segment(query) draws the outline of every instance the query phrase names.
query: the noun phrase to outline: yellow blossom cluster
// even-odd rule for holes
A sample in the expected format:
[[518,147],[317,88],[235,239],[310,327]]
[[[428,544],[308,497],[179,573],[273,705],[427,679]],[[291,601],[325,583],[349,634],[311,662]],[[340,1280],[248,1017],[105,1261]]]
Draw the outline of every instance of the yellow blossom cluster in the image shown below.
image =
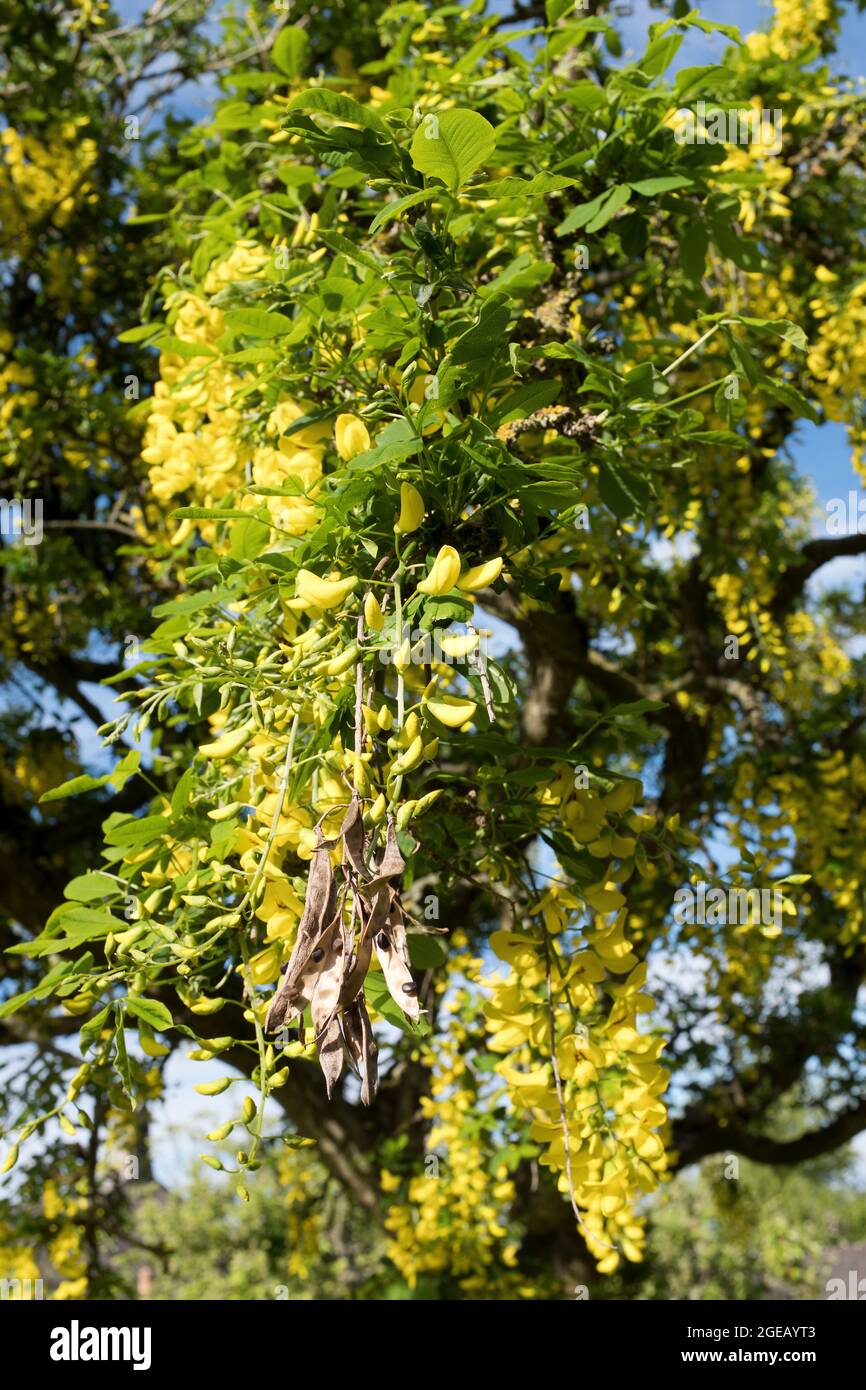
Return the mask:
[[[425,1049],[423,1060],[431,1072],[430,1094],[421,1099],[422,1110],[429,1124],[423,1173],[410,1177],[404,1197],[391,1206],[384,1222],[392,1237],[386,1252],[412,1289],[422,1274],[446,1275],[456,1280],[466,1297],[483,1298],[506,1296],[504,1289],[512,1286],[518,1246],[509,1227],[508,1211],[515,1198],[514,1185],[503,1162],[490,1171],[490,1143],[478,1123],[479,1083],[463,1050],[466,1029],[454,1015],[447,1036],[437,1036],[436,1047]],[[403,1185],[400,1176],[386,1169],[381,1176],[382,1190],[392,1194]],[[532,1296],[529,1289],[516,1296]]]
[[5,1298],[11,1301],[18,1301],[34,1297],[37,1282],[42,1277],[42,1273],[34,1257],[32,1248],[21,1244],[13,1239],[10,1227],[4,1223],[0,1223],[0,1268],[3,1272],[2,1277],[7,1281]]
[[746,42],[751,56],[757,59],[764,59],[774,55],[786,59],[794,57],[800,52],[821,41],[831,27],[835,28],[838,22],[838,7],[833,0],[774,0],[774,20],[768,32],[757,32],[747,35]]
[[77,32],[89,27],[98,28],[104,25],[110,14],[110,5],[109,0],[71,0],[69,7],[73,12],[69,18],[69,27],[72,32]]
[[[5,330],[0,330],[0,419],[0,429],[9,427],[16,413],[22,413],[38,404],[39,399],[38,392],[31,389],[35,383],[35,375],[32,368],[12,360],[4,360],[12,350],[13,344],[12,334]],[[25,426],[21,432],[25,437],[32,432]],[[13,457],[10,451],[7,458],[11,463]]]
[[[719,185],[724,186],[724,175],[731,172],[748,175],[759,172],[760,177],[752,177],[744,188],[740,189],[740,220],[746,233],[752,232],[756,224],[770,218],[791,218],[790,200],[784,190],[792,179],[794,171],[779,157],[775,129],[767,120],[756,122],[755,133],[760,137],[747,144],[726,145],[726,158],[719,170]],[[763,108],[761,98],[755,96],[749,106],[760,115]]]
[[98,153],[97,142],[81,133],[89,122],[83,115],[62,122],[57,128],[40,133],[39,137],[21,133],[10,125],[0,132],[0,246],[19,255],[25,254],[30,244],[32,226],[46,222],[59,229],[65,227],[81,203],[95,201],[97,197],[86,177],[88,169],[95,163]]
[[327,1175],[322,1165],[305,1148],[297,1151],[290,1151],[278,1160],[277,1169],[282,1195],[286,1208],[288,1228],[288,1249],[287,1262],[289,1275],[301,1281],[309,1280],[320,1259],[325,1232],[325,1208],[324,1199]]
[[659,1061],[664,1041],[638,1032],[637,1015],[653,1007],[653,1001],[642,992],[647,966],[636,958],[624,936],[624,913],[618,912],[612,926],[598,913],[579,950],[574,935],[574,915],[583,906],[578,896],[555,884],[530,913],[522,932],[497,931],[490,941],[495,954],[509,967],[507,975],[494,977],[491,999],[484,1008],[491,1034],[489,1049],[504,1056],[496,1071],[506,1081],[513,1106],[530,1120],[530,1136],[545,1148],[541,1162],[556,1174],[559,1190],[570,1198],[600,1273],[613,1272],[623,1255],[635,1263],[643,1257],[644,1222],[634,1209],[642,1194],[654,1191],[666,1171],[667,1157],[659,1130],[667,1120],[661,1097],[670,1077]]
[[744,659],[758,662],[761,673],[768,674],[774,663],[784,661],[787,653],[779,631],[768,609],[772,594],[772,579],[765,571],[756,575],[757,592],[751,592],[743,577],[734,573],[724,573],[713,578],[712,585],[717,600],[721,606],[728,635],[736,639],[737,646],[726,650],[725,655],[732,659]]
[[83,1230],[76,1220],[87,1208],[87,1198],[69,1193],[62,1196],[53,1180],[45,1184],[43,1195],[43,1212],[46,1219],[57,1226],[57,1233],[48,1241],[47,1252],[53,1265],[62,1278],[53,1295],[56,1300],[80,1300],[87,1296],[86,1256],[83,1246]]
[[[815,391],[829,418],[855,425],[862,413],[862,404],[866,390],[866,366],[861,348],[866,325],[866,280],[861,280],[845,293],[840,293],[837,274],[820,265],[816,271],[820,289],[809,305],[814,316],[819,321],[820,330],[808,357],[809,369],[815,380]],[[855,466],[862,477],[866,477],[861,431],[855,429]]]
[[[862,883],[864,870],[862,848],[850,828],[860,822],[866,805],[866,762],[861,755],[838,748],[824,757],[810,759],[807,765],[788,766],[759,782],[756,768],[748,759],[739,766],[735,793],[738,804],[749,804],[749,819],[760,826],[760,836],[770,863],[782,864],[791,833],[796,836],[798,848],[797,865],[834,904],[838,911],[840,939],[852,947],[866,940],[866,907],[863,902]],[[728,830],[737,845],[742,845],[739,817],[732,817]]]
[[[313,528],[321,515],[314,501],[331,427],[327,422],[288,432],[310,404],[283,398],[268,415],[264,431],[268,441],[257,446],[244,431],[240,392],[248,389],[250,377],[225,359],[220,344],[226,330],[223,311],[210,301],[233,282],[262,274],[273,253],[251,240],[241,240],[229,256],[213,264],[205,277],[201,294],[179,290],[168,302],[167,319],[178,348],[170,347],[160,355],[159,374],[147,420],[142,457],[148,465],[152,496],[164,512],[183,503],[211,507],[247,484],[274,489],[298,484],[300,491],[279,497],[242,496],[238,504],[250,511],[264,505],[278,534],[299,537]],[[194,529],[185,521],[171,539],[178,544]],[[201,522],[198,527],[205,538],[213,542],[214,526]],[[148,520],[161,521],[158,512]]]

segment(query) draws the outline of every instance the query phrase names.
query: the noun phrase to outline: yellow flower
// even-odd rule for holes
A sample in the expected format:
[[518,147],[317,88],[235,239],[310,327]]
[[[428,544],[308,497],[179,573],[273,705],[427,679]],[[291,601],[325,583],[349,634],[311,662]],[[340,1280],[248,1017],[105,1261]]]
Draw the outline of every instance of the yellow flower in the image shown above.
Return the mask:
[[427,708],[434,717],[442,723],[451,728],[459,728],[472,718],[478,705],[475,700],[452,697],[442,697],[427,702]]
[[374,594],[368,593],[365,599],[364,606],[364,617],[367,627],[373,631],[381,631],[384,624],[384,619],[381,608]]
[[370,448],[370,436],[364,423],[356,416],[349,414],[340,414],[337,418],[335,425],[335,438],[337,450],[341,459],[347,462]]
[[483,564],[469,569],[462,574],[458,581],[458,588],[465,592],[475,592],[484,588],[495,582],[502,570],[503,561],[500,556]]
[[296,597],[306,605],[322,609],[331,609],[340,605],[357,584],[357,577],[351,577],[347,579],[333,578],[326,580],[303,568],[297,572],[295,587]]
[[460,575],[461,563],[459,554],[452,546],[446,545],[440,549],[427,577],[417,585],[418,590],[433,596],[441,595],[449,592],[455,585]]
[[401,507],[399,516],[394,529],[402,533],[409,533],[417,529],[422,524],[425,508],[423,498],[412,484],[405,482],[401,484]]

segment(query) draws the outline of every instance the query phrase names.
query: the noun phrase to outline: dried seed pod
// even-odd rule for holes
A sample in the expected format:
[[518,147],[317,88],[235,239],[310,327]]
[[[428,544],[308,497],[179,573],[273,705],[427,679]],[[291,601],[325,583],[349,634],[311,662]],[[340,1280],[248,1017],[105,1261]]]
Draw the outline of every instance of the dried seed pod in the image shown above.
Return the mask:
[[343,1016],[344,1032],[349,1056],[362,1079],[361,1102],[368,1106],[375,1097],[378,1087],[378,1050],[367,1011],[363,991],[356,998],[345,1011]]
[[364,860],[365,846],[365,837],[363,819],[359,799],[357,795],[352,799],[339,831],[343,841],[344,860],[348,861],[359,876],[366,877],[366,868]]
[[[398,902],[392,900],[387,927],[375,937],[376,954],[391,996],[407,1017],[417,1021],[420,1015],[420,1008],[417,998],[417,987],[411,973],[405,939],[405,931]],[[384,936],[386,945],[379,944]]]
[[295,944],[280,985],[271,1002],[265,1022],[266,1031],[276,1030],[287,1021],[287,1015],[293,1008],[299,969],[334,916],[336,909],[336,889],[330,859],[330,844],[324,840],[321,831],[317,831],[317,846],[312,856],[304,908]]
[[[385,842],[373,860],[372,871],[366,865],[366,840],[359,796],[354,795],[339,830],[343,850],[341,867],[342,885],[339,894],[329,855],[336,842],[325,841],[320,829],[316,830],[317,843],[311,862],[304,911],[288,966],[268,1011],[265,1028],[272,1029],[300,1017],[309,1004],[329,1099],[342,1073],[346,1057],[362,1080],[361,1100],[370,1105],[378,1088],[378,1050],[365,1004],[363,988],[375,947],[389,991],[401,1010],[412,1020],[419,1018],[418,989],[411,972],[399,891],[394,882],[406,869],[392,816],[388,819]],[[351,910],[345,911],[348,894]]]
[[340,994],[340,1004],[344,1007],[357,996],[362,989],[372,957],[372,943],[369,935],[364,935],[359,941],[354,957],[350,964],[350,969],[343,982]]
[[333,1017],[318,1044],[319,1060],[325,1079],[328,1098],[330,1099],[342,1073],[345,1054],[344,1038],[337,1019]]
[[323,952],[323,957],[314,977],[310,998],[312,1016],[317,1036],[327,1029],[336,1012],[339,1005],[344,972],[344,960],[342,954],[335,951],[336,931],[332,931]]

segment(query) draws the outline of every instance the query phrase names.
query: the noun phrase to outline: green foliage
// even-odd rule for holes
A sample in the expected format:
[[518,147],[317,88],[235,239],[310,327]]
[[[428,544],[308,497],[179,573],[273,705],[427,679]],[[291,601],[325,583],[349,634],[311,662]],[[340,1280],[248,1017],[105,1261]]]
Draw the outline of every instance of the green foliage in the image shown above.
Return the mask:
[[836,1247],[866,1239],[866,1194],[861,1190],[846,1190],[844,1164],[820,1162],[789,1171],[768,1169],[743,1161],[739,1179],[726,1179],[724,1157],[706,1161],[698,1172],[684,1173],[663,1193],[654,1212],[651,1257],[641,1288],[641,1297],[666,1300],[745,1300],[768,1299],[821,1300],[827,1298],[826,1283]]

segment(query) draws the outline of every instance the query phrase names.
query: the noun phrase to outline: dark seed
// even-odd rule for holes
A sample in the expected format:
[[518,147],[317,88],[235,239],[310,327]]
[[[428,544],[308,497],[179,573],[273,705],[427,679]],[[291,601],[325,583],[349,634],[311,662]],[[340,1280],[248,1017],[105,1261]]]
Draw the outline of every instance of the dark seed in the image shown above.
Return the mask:
[[376,944],[379,950],[390,950],[390,942],[385,932],[380,932],[376,940]]
[[402,987],[402,991],[407,995],[413,997],[417,995],[418,989],[417,985],[414,983],[405,983]]
[[317,963],[323,959],[324,955],[324,951],[322,948],[318,948],[312,952],[312,960]]

